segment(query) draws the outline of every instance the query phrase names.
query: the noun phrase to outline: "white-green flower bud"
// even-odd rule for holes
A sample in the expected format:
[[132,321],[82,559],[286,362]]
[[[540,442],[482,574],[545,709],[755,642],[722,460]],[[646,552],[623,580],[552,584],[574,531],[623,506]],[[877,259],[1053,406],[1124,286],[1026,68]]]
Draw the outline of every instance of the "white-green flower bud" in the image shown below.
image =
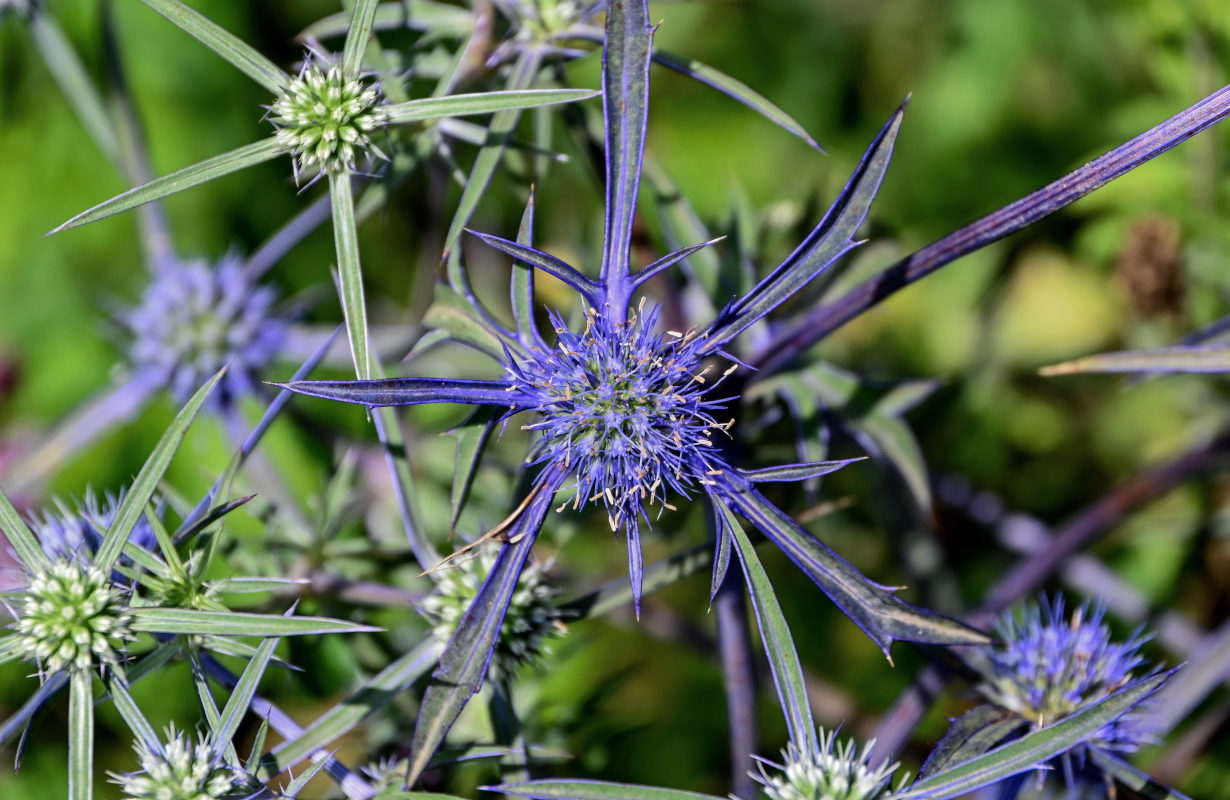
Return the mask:
[[114,587],[104,572],[93,566],[84,566],[72,561],[60,560],[34,576],[30,582],[15,626],[23,655],[42,663],[46,671],[54,673],[63,669],[88,670],[95,666],[116,665],[120,660],[116,648],[132,637],[129,631],[131,616],[122,593]]
[[345,78],[337,65],[325,69],[310,62],[270,108],[270,119],[277,128],[277,142],[294,157],[296,173],[355,171],[357,158],[385,157],[367,135],[388,122],[387,114],[380,106],[381,98],[376,86],[359,79]]

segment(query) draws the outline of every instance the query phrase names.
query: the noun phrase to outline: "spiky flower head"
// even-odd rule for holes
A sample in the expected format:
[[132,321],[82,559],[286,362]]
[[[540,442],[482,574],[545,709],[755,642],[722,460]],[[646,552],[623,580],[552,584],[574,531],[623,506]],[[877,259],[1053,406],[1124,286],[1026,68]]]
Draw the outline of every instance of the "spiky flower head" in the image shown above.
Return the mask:
[[202,737],[195,742],[171,725],[167,730],[167,743],[156,745],[140,741],[134,744],[141,768],[138,772],[111,775],[113,782],[120,786],[126,800],[237,800],[262,796],[260,785],[252,776],[222,764],[219,756]]
[[368,135],[388,122],[387,113],[380,106],[382,98],[375,84],[356,77],[347,77],[337,65],[324,66],[315,58],[309,57],[298,75],[269,108],[269,118],[277,129],[277,142],[294,157],[296,175],[304,173],[355,171],[357,158],[384,157]]
[[784,764],[777,764],[760,758],[759,773],[751,776],[764,786],[764,794],[771,800],[891,800],[893,794],[888,783],[899,765],[886,763],[874,768],[867,763],[875,740],[870,741],[860,750],[853,739],[836,743],[836,733],[820,729],[819,734],[819,747],[813,751],[807,751],[791,743],[782,753]]
[[550,316],[559,338],[552,350],[531,349],[531,358],[519,363],[511,359],[506,369],[513,388],[539,415],[523,428],[539,432],[540,438],[530,462],[562,465],[576,474],[571,503],[575,509],[597,499],[604,502],[612,530],[636,526],[639,519],[648,519],[646,506],[657,502],[669,509],[668,490],[684,497],[699,486],[709,484],[726,468],[713,436],[726,432],[733,421],[717,421],[725,406],[722,400],[708,397],[721,380],[708,376],[713,368],[702,363],[694,333],[657,332],[658,308],[644,312],[643,303],[640,314],[634,313],[623,323],[612,323],[591,311],[581,334],[568,330],[557,313]]
[[[501,626],[492,665],[506,674],[520,666],[535,661],[549,650],[550,641],[563,632],[562,613],[552,602],[559,592],[549,583],[543,566],[531,563],[522,572]],[[484,550],[474,557],[433,573],[438,586],[420,604],[421,611],[433,622],[432,633],[442,648],[448,641],[495,564],[495,555]]]
[[[971,656],[982,675],[980,690],[991,701],[1040,726],[1049,724],[1126,686],[1132,679],[1134,670],[1146,663],[1138,651],[1145,640],[1138,632],[1124,642],[1114,642],[1101,606],[1084,603],[1066,617],[1062,596],[1051,600],[1044,596],[1036,603],[1028,603],[1016,613],[1005,614],[997,621],[996,632],[1002,644],[981,647]],[[1095,746],[1129,753],[1152,739],[1138,717],[1129,713],[1101,729],[1089,742]]]
[[[52,506],[30,515],[31,528],[48,557],[76,560],[85,564],[101,543],[105,532],[111,525],[123,496],[123,491],[118,496],[108,493],[100,496],[88,488],[81,502],[57,498],[53,499]],[[156,542],[151,525],[143,517],[135,526],[129,540],[146,549],[152,549]]]
[[17,638],[23,656],[39,662],[49,674],[65,669],[84,671],[96,666],[119,665],[120,659],[117,650],[125,640],[132,638],[129,628],[132,618],[123,595],[99,568],[62,559],[35,573],[27,586],[16,624]]
[[135,369],[151,371],[157,379],[165,383],[177,401],[183,402],[221,367],[230,364],[227,373],[209,402],[226,403],[253,388],[256,374],[274,359],[286,337],[288,322],[274,313],[275,292],[258,284],[237,255],[229,254],[216,264],[201,260],[175,262],[156,273],[144,291],[140,305],[120,316],[134,337],[128,352]]

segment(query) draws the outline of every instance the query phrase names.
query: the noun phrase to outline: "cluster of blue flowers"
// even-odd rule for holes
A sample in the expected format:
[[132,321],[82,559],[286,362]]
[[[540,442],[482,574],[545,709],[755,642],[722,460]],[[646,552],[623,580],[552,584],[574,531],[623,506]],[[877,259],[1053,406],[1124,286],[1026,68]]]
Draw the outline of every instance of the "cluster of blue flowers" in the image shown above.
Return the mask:
[[[99,676],[134,736],[140,771],[110,774],[130,798],[270,797],[275,774],[313,760],[278,796],[294,797],[322,770],[351,798],[397,797],[395,770],[408,791],[444,759],[446,739],[475,694],[489,685],[493,733],[504,794],[534,798],[673,800],[674,790],[534,776],[533,746],[514,708],[515,679],[545,658],[550,641],[597,606],[640,605],[647,590],[681,577],[644,564],[641,535],[670,513],[703,507],[712,558],[711,603],[716,603],[726,665],[752,662],[743,601],[750,604],[788,734],[780,764],[754,755],[755,732],[735,731],[733,790],[744,800],[758,792],[774,800],[948,800],[996,783],[1011,800],[1032,776],[1059,765],[1071,791],[1125,781],[1163,792],[1123,760],[1158,734],[1140,707],[1170,676],[1146,664],[1142,632],[1115,642],[1100,605],[1081,604],[1069,615],[1058,597],[1001,617],[993,633],[910,602],[864,575],[762,491],[763,483],[811,482],[861,459],[817,460],[743,470],[738,415],[758,413],[745,390],[796,361],[823,335],[896,289],[1059,208],[1230,114],[1230,94],[1225,89],[1074,174],[954,234],[827,305],[789,314],[788,305],[851,251],[888,167],[905,110],[895,109],[824,216],[787,257],[735,297],[709,297],[713,318],[678,324],[648,282],[721,241],[707,235],[637,270],[633,263],[633,232],[644,165],[651,63],[678,70],[737,99],[810,144],[815,143],[788,115],[738,81],[656,48],[647,1],[496,0],[506,38],[484,43],[492,23],[481,10],[436,3],[381,4],[358,0],[305,35],[314,53],[295,77],[178,0],[143,0],[272,92],[273,136],[141,185],[70,219],[58,231],[151,203],[182,189],[281,155],[291,155],[294,176],[327,177],[328,193],[254,259],[181,260],[167,256],[165,228],[140,303],[118,317],[131,336],[125,384],[73,417],[29,463],[39,477],[66,437],[81,447],[163,389],[183,408],[125,494],[24,516],[0,492],[0,522],[24,571],[10,636],[0,639],[0,659],[36,664],[42,684],[31,701],[0,729],[3,744],[64,689],[70,694],[69,791],[72,800],[91,798],[94,677]],[[805,674],[787,620],[744,524],[773,544],[887,655],[897,640],[951,648],[984,702],[957,720],[913,781],[893,760],[814,724]],[[589,99],[598,91],[539,87],[553,66],[582,56],[601,43],[605,171],[605,223],[599,267],[586,272],[534,247],[532,194],[516,241],[478,232],[475,236],[512,260],[512,326],[478,300],[456,244],[524,109]],[[410,550],[435,585],[425,592],[371,581],[389,557],[366,541],[345,539],[355,520],[349,489],[361,456],[344,455],[308,525],[304,508],[277,496],[263,512],[269,551],[290,543],[300,555],[287,575],[233,577],[219,560],[227,515],[251,499],[222,497],[293,393],[365,406],[390,466]],[[367,318],[356,228],[376,205],[355,193],[389,191],[429,154],[453,155],[443,133],[481,146],[445,238],[444,280],[414,357],[444,341],[471,345],[496,361],[496,378],[384,377]],[[321,633],[377,634],[360,621],[283,614],[286,596],[330,596],[355,616],[367,605],[415,608],[422,638],[305,728],[256,692],[280,637]],[[272,259],[331,217],[337,257],[337,284],[356,380],[308,380],[333,343],[326,339],[293,378],[266,388],[296,331],[262,277]],[[626,539],[630,585],[565,603],[533,551],[553,507],[586,525],[604,511],[608,528]],[[399,420],[386,408],[426,404],[469,405],[476,413],[459,430],[450,524],[423,523]],[[150,504],[189,425],[203,407],[217,414],[236,441],[237,456],[195,507],[169,491],[181,523],[169,530]],[[512,513],[440,562],[429,530],[454,532],[466,501],[493,513],[491,498],[467,499],[494,431],[518,423],[529,443],[518,459]],[[368,780],[339,761],[331,745],[429,673],[411,734]],[[204,721],[196,739],[171,727],[161,737],[129,693],[129,685],[176,657],[190,662]],[[450,73],[429,97],[409,99],[408,80],[372,33],[402,25],[423,34],[406,53],[456,39]],[[483,65],[504,80],[499,91],[457,95],[475,41],[487,48]],[[575,309],[535,306],[535,273],[549,274],[576,292]],[[263,720],[250,757],[240,760],[233,741],[248,710]],[[755,687],[728,680],[732,717],[754,718]],[[249,433],[237,399],[269,400],[267,411]],[[261,612],[231,609],[228,594],[269,594]],[[314,38],[344,35],[342,52],[327,55]],[[40,5],[0,4],[47,22]],[[283,492],[279,478],[254,471],[253,482]],[[490,125],[466,127],[458,117],[491,113]],[[243,658],[242,674],[233,674],[217,656]],[[266,728],[279,732],[282,742],[264,753]],[[224,687],[220,709],[207,679]],[[406,641],[401,631],[371,651]],[[605,10],[604,30],[588,22]]]

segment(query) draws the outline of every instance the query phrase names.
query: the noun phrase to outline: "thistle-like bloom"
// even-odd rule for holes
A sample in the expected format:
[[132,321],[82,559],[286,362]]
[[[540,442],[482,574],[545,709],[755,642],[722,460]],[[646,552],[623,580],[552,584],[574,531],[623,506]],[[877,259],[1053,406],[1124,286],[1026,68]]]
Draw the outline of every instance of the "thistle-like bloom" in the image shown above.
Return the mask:
[[513,360],[506,367],[511,391],[536,404],[537,418],[523,427],[541,434],[532,464],[548,462],[570,466],[575,474],[571,506],[576,509],[595,499],[605,504],[611,529],[635,527],[654,501],[669,509],[668,492],[685,497],[701,485],[714,484],[714,477],[728,470],[712,437],[726,432],[734,420],[719,423],[713,415],[725,410],[722,403],[707,396],[721,382],[706,377],[713,367],[704,365],[695,332],[663,334],[657,331],[658,309],[646,311],[641,315],[631,314],[625,322],[612,322],[590,310],[583,333],[570,332],[557,313],[550,316],[558,337],[555,347],[546,351],[533,347],[524,363]]
[[[747,519],[783,550],[885,651],[895,639],[951,644],[988,642],[986,635],[903,602],[887,587],[875,585],[759,493],[757,482],[802,480],[836,470],[847,462],[822,462],[751,471],[736,469],[723,455],[715,429],[729,427],[723,400],[709,395],[719,381],[707,361],[724,359],[723,372],[740,363],[723,349],[856,244],[853,238],[884,175],[903,112],[899,110],[881,132],[829,213],[789,258],[707,324],[676,333],[659,330],[657,313],[631,301],[646,280],[712,242],[682,248],[633,273],[631,266],[631,237],[643,155],[652,35],[645,2],[628,2],[608,7],[603,78],[607,145],[606,220],[602,260],[597,280],[531,246],[532,199],[517,242],[478,233],[485,242],[517,259],[511,296],[516,330],[505,328],[477,300],[463,277],[453,282],[475,309],[465,330],[490,332],[487,339],[463,338],[499,360],[505,379],[488,381],[417,378],[365,381],[294,381],[285,386],[300,393],[371,406],[458,403],[489,407],[506,418],[525,412],[525,427],[538,435],[526,463],[538,467],[533,487],[511,516],[486,536],[507,543],[449,642],[422,705],[432,717],[418,719],[408,780],[412,784],[469,696],[453,687],[479,687],[518,580],[556,492],[566,492],[564,507],[602,500],[612,526],[625,532],[634,601],[639,604],[642,579],[640,528],[652,503],[670,509],[670,500],[700,490],[719,510],[713,588],[725,579],[736,515]],[[555,343],[544,341],[536,326],[532,298],[535,267],[575,288],[586,308],[583,330],[572,331],[554,314]]]
[[[1130,684],[1134,671],[1146,664],[1139,650],[1145,640],[1138,632],[1124,642],[1116,642],[1104,621],[1104,608],[1086,603],[1065,617],[1063,600],[1042,598],[1037,604],[1028,604],[1015,614],[1005,614],[995,627],[1002,644],[980,648],[970,657],[982,676],[980,691],[990,700],[1041,727],[1056,721]],[[1128,714],[1101,729],[1088,743],[1101,748],[1126,754],[1153,740],[1137,716]]]
[[853,739],[836,743],[836,732],[819,729],[818,745],[814,750],[806,751],[792,743],[782,752],[782,765],[759,758],[759,773],[751,776],[764,786],[764,795],[771,800],[891,800],[893,794],[888,783],[900,764],[888,762],[873,768],[868,762],[875,740],[870,741],[860,750]]
[[60,560],[34,574],[27,587],[15,627],[18,645],[24,657],[37,661],[48,674],[64,670],[86,671],[96,666],[115,666],[121,662],[117,651],[125,640],[132,638],[128,628],[132,619],[124,597],[101,569],[66,560]]
[[225,364],[230,366],[211,402],[226,404],[254,387],[257,374],[275,358],[287,336],[288,322],[274,312],[275,293],[270,288],[258,285],[239,257],[231,253],[215,265],[203,260],[177,262],[157,272],[144,291],[140,305],[120,316],[133,335],[128,355],[134,367],[166,385],[177,402],[183,402]]
[[347,77],[338,65],[323,66],[310,57],[298,75],[282,92],[269,109],[269,118],[277,128],[276,141],[293,156],[296,174],[356,171],[356,161],[385,156],[373,143],[369,134],[388,123],[388,113],[380,106],[381,96],[377,85],[360,78]]
[[[559,593],[548,581],[544,569],[536,564],[530,564],[523,570],[503,621],[493,656],[493,667],[506,676],[520,666],[534,662],[549,650],[551,640],[563,633],[562,614],[553,601]],[[442,649],[447,644],[493,566],[495,557],[483,551],[473,558],[433,574],[438,586],[421,604],[420,609],[434,623],[432,633]]]
[[138,740],[134,745],[142,769],[136,773],[111,774],[112,781],[120,786],[126,800],[235,800],[265,796],[260,785],[252,776],[223,764],[214,749],[201,737],[194,744],[190,738],[172,725],[167,728],[167,743],[154,745]]
[[[105,532],[111,525],[124,494],[117,496],[109,493],[101,496],[87,489],[83,502],[77,503],[57,498],[53,500],[53,507],[31,515],[31,527],[43,551],[52,559],[67,559],[85,563],[101,543]],[[149,522],[143,518],[136,525],[129,540],[148,550],[154,549],[156,540]]]

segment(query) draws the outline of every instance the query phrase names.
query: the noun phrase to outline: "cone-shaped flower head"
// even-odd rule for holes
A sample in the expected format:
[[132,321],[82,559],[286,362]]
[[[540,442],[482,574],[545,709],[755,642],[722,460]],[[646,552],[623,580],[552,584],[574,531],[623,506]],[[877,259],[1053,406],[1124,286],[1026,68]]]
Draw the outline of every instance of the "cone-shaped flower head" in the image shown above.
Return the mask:
[[20,648],[25,657],[37,661],[51,674],[66,669],[84,671],[96,666],[117,665],[120,660],[116,648],[131,637],[129,626],[131,619],[124,597],[100,569],[66,560],[59,560],[34,575],[27,587],[15,627]]
[[[1144,640],[1137,634],[1122,643],[1113,641],[1110,629],[1103,623],[1104,608],[1084,604],[1065,617],[1063,600],[1042,598],[1037,604],[1030,603],[1014,614],[1006,614],[998,621],[996,631],[1003,644],[979,648],[973,658],[984,679],[980,689],[988,699],[1038,725],[1047,725],[1120,689],[1132,680],[1133,671],[1145,663],[1139,651]],[[1152,739],[1135,715],[1128,714],[1103,728],[1089,741],[1098,747],[1129,753]]]
[[[521,665],[533,662],[549,650],[550,640],[563,633],[562,614],[553,601],[559,592],[548,582],[546,573],[541,565],[530,563],[522,572],[501,626],[497,645],[493,654],[493,667],[506,676]],[[420,609],[433,623],[433,635],[442,647],[448,642],[494,565],[495,557],[489,551],[484,551],[473,558],[433,573],[438,586],[421,604]]]
[[612,529],[637,525],[638,518],[647,517],[646,506],[656,501],[669,508],[668,489],[686,497],[692,489],[712,482],[726,468],[713,440],[716,433],[725,433],[732,421],[718,422],[714,415],[724,411],[723,401],[708,398],[720,381],[707,376],[711,369],[697,352],[694,333],[657,332],[658,309],[638,314],[633,312],[625,322],[613,323],[591,311],[582,334],[569,331],[556,313],[550,316],[559,337],[550,351],[535,348],[526,362],[509,361],[507,372],[512,389],[537,408],[538,418],[523,427],[541,434],[533,463],[549,462],[570,467],[576,478],[572,505],[578,508],[595,499],[604,502]]
[[167,731],[167,742],[156,747],[139,740],[134,746],[141,768],[139,772],[112,775],[112,780],[120,786],[126,800],[234,800],[266,796],[257,782],[246,773],[226,767],[207,742],[200,738],[194,744],[189,737],[170,726]]
[[375,85],[361,79],[346,77],[338,65],[322,65],[317,59],[309,58],[300,72],[269,109],[269,118],[277,129],[277,142],[294,157],[296,175],[307,173],[355,171],[357,160],[373,156],[384,157],[368,135],[388,121],[387,113],[380,107],[382,97]]
[[223,404],[252,389],[256,374],[276,356],[287,334],[287,322],[274,314],[275,293],[269,288],[257,285],[239,257],[230,254],[214,266],[203,260],[178,262],[159,271],[147,286],[139,306],[121,316],[134,337],[128,356],[137,369],[149,370],[168,386],[176,400],[183,403],[204,382],[226,364],[230,366],[214,397]]
[[759,773],[752,776],[763,785],[765,796],[772,800],[891,800],[890,779],[899,765],[895,763],[871,767],[867,761],[875,741],[868,742],[860,751],[853,739],[836,743],[836,733],[820,729],[818,748],[810,752],[791,743],[782,753],[784,764],[778,764],[761,759]]

